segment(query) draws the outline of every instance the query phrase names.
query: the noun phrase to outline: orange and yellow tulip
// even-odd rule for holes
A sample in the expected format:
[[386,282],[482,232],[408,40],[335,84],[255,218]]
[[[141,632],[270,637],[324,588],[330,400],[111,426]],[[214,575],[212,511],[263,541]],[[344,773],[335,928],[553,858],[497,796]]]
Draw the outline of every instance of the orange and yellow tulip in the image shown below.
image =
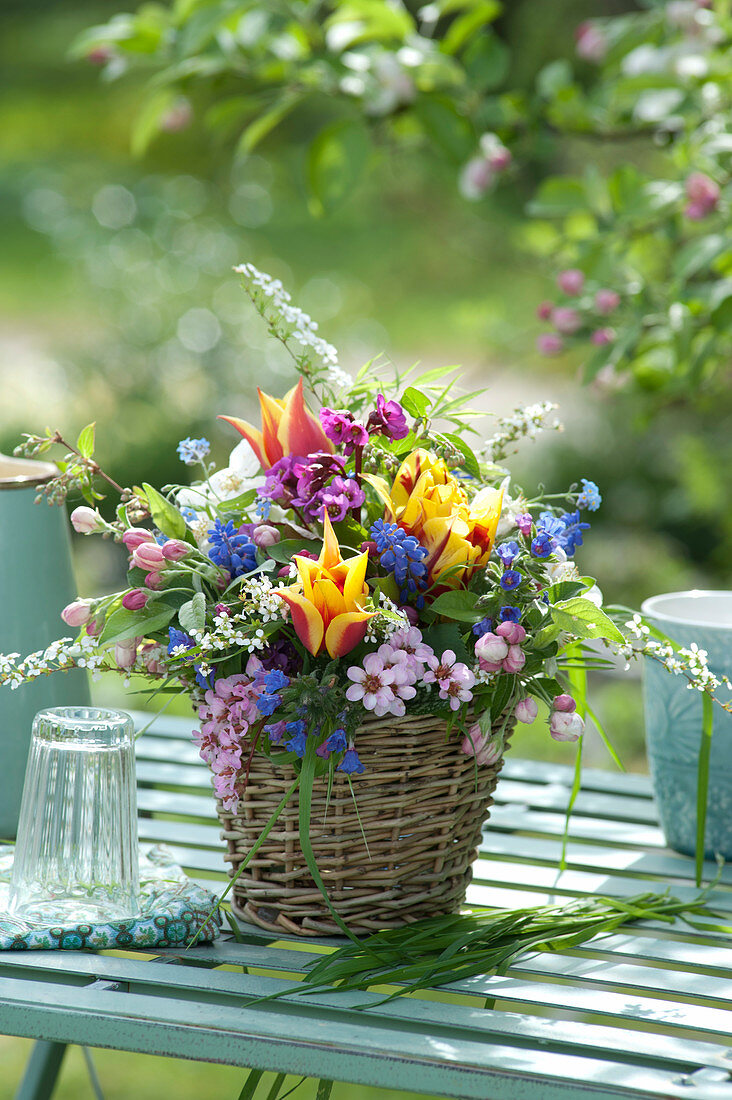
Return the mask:
[[302,377],[298,384],[286,394],[284,399],[277,399],[258,389],[261,411],[262,429],[258,429],[243,419],[225,416],[218,417],[232,425],[251,445],[264,470],[268,470],[280,459],[289,455],[305,456],[317,452],[333,453],[335,447],[325,434],[319,422],[305,404]]
[[468,580],[476,568],[487,562],[494,543],[502,505],[503,491],[486,487],[471,500],[454,476],[450,473],[444,460],[423,449],[418,449],[410,454],[402,464],[390,489],[382,479],[365,475],[386,505],[386,518],[417,538],[429,552],[425,562],[430,583],[446,588],[455,588]]
[[318,655],[324,648],[332,658],[342,657],[363,640],[368,622],[376,613],[363,610],[368,594],[365,578],[368,556],[366,552],[344,561],[327,511],[324,515],[324,539],[322,551],[317,561],[298,555],[294,556],[298,574],[298,583],[275,592],[290,608],[293,626],[298,637],[312,655]]

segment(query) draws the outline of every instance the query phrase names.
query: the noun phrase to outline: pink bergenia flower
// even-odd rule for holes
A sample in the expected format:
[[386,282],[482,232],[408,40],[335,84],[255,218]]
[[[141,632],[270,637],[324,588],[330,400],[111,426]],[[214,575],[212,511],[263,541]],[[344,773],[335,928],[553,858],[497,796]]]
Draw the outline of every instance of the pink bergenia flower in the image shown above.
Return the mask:
[[347,699],[352,702],[361,701],[365,709],[370,710],[385,708],[384,714],[394,699],[394,694],[391,687],[395,679],[395,673],[393,669],[385,667],[383,658],[376,653],[370,653],[364,658],[363,667],[351,666],[347,671],[347,676],[352,682],[346,692]]
[[417,626],[405,626],[400,628],[392,634],[388,643],[394,648],[405,652],[421,665],[426,664],[430,658],[434,656],[433,650],[422,639],[422,634]]
[[478,765],[491,765],[497,763],[502,755],[502,748],[498,740],[491,739],[490,733],[483,733],[478,723],[474,723],[469,729],[461,744],[461,752],[470,757],[474,756]]

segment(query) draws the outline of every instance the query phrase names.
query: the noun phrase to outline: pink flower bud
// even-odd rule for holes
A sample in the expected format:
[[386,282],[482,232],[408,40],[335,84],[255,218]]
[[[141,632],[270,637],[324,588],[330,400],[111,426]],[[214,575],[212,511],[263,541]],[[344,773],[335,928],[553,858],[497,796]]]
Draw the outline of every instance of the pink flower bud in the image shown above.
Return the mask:
[[550,319],[555,304],[547,299],[539,304],[536,311],[536,315],[539,320],[546,321]]
[[494,181],[495,173],[488,159],[484,157],[475,157],[468,161],[463,168],[460,175],[458,184],[459,190],[463,197],[469,200],[476,201],[484,196]]
[[615,338],[615,330],[610,327],[606,327],[593,331],[591,335],[591,343],[596,346],[604,346],[613,342]]
[[614,311],[620,303],[620,295],[615,291],[610,289],[602,288],[597,291],[594,301],[596,310],[600,313],[605,315]]
[[419,621],[419,615],[416,609],[410,605],[400,605],[399,610],[403,612],[412,626],[416,626]]
[[105,620],[103,616],[93,619],[86,623],[86,634],[91,637],[97,637],[101,632],[103,628]]
[[517,645],[511,645],[507,656],[502,663],[503,670],[508,673],[513,674],[520,672],[526,662],[526,656],[523,650]]
[[561,337],[555,333],[542,333],[537,337],[536,344],[537,349],[542,355],[549,356],[559,354],[563,349],[564,343]]
[[514,713],[517,720],[525,724],[531,724],[536,718],[538,714],[538,705],[532,697],[526,696],[517,703]]
[[558,711],[554,711],[551,716],[550,725],[550,734],[553,739],[557,741],[576,741],[584,731],[584,723],[581,717],[575,713],[567,713]]
[[92,605],[91,601],[80,599],[76,599],[62,610],[61,617],[66,624],[72,627],[78,627],[83,625],[88,622],[91,617],[91,611]]
[[135,611],[144,608],[150,597],[149,593],[140,588],[135,588],[124,594],[122,601],[122,606],[129,610]]
[[114,644],[114,657],[118,667],[123,670],[129,670],[134,666],[137,652],[137,648],[142,638],[138,637]]
[[367,552],[370,556],[376,554],[377,550],[377,545],[375,541],[371,540],[365,540],[360,544],[359,549],[361,553]]
[[716,209],[720,196],[720,189],[717,183],[706,174],[699,172],[694,172],[687,178],[685,186],[686,195],[689,201],[685,211],[686,216],[692,220],[700,220]]
[[490,167],[494,172],[499,173],[506,170],[512,162],[512,153],[506,146],[498,146],[488,157],[488,163]]
[[222,615],[231,616],[231,609],[226,605],[222,603],[215,604],[215,614],[218,616]]
[[580,294],[584,286],[585,280],[584,273],[578,269],[567,269],[559,273],[557,280],[558,285],[565,294],[573,296]]
[[71,523],[75,531],[82,534],[88,534],[103,530],[105,525],[103,519],[96,510],[86,506],[79,506],[73,510],[70,517]]
[[96,66],[103,66],[113,58],[114,54],[109,48],[103,46],[99,46],[90,50],[86,56],[86,60],[90,63]]
[[167,667],[164,661],[164,649],[156,643],[147,643],[142,647],[141,656],[146,671],[153,676],[160,676],[165,675],[167,671]]
[[155,541],[150,542],[143,542],[134,549],[131,560],[133,565],[140,568],[156,571],[161,569],[167,564],[161,548]]
[[166,132],[173,133],[178,132],[184,129],[190,124],[193,114],[191,103],[186,97],[180,96],[176,100],[162,118],[159,124],[161,129]]
[[490,739],[490,734],[485,735],[476,722],[468,731],[461,744],[461,751],[467,756],[476,758],[476,762],[480,765],[488,765],[497,763],[500,759],[502,754],[501,748],[498,742]]
[[582,321],[581,317],[578,311],[572,307],[564,306],[554,307],[551,317],[551,320],[558,332],[564,334],[573,334],[581,327]]
[[152,571],[147,573],[144,579],[145,586],[154,591],[158,591],[164,588],[165,584],[164,579],[158,571]]
[[259,548],[266,548],[279,542],[281,537],[278,529],[273,526],[265,524],[262,524],[255,527],[252,533],[251,538],[252,542]]
[[576,52],[581,59],[598,64],[603,61],[607,53],[608,43],[604,34],[598,26],[590,21],[585,21],[578,25],[575,31]]
[[555,711],[568,713],[576,711],[576,702],[573,697],[568,694],[563,694],[554,698],[553,703],[553,708]]
[[475,650],[476,654],[480,659],[490,663],[499,662],[503,660],[508,654],[509,650],[509,646],[505,639],[492,632],[487,632],[478,639],[475,645]]
[[155,542],[154,536],[147,530],[139,528],[130,528],[123,533],[122,540],[127,549],[132,551],[144,543]]
[[520,645],[526,638],[526,630],[519,624],[511,621],[507,621],[501,623],[496,629],[496,634],[505,639],[509,645]]
[[177,562],[190,554],[193,549],[191,545],[181,540],[175,539],[168,539],[160,548],[166,561]]

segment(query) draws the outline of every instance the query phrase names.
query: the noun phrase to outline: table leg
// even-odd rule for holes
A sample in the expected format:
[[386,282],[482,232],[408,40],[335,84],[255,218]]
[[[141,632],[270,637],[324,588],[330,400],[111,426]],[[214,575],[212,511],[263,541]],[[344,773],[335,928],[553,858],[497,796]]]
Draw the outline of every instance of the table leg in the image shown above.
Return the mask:
[[42,1040],[37,1040],[34,1046],[23,1077],[15,1096],[15,1100],[49,1100],[53,1093],[66,1049],[66,1044]]

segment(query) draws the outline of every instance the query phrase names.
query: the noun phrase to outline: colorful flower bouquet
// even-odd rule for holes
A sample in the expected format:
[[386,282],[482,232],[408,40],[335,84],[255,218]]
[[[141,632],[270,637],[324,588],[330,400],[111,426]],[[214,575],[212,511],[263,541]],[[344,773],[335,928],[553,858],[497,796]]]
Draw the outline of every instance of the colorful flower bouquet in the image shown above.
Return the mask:
[[[214,468],[206,439],[185,439],[179,457],[202,474],[192,485],[125,489],[114,520],[106,521],[96,508],[99,468],[93,460],[93,426],[70,448],[48,493],[56,502],[78,487],[89,502],[71,513],[75,530],[117,539],[129,553],[128,587],[121,593],[73,602],[62,615],[79,637],[62,639],[41,655],[0,657],[0,679],[12,687],[45,672],[78,666],[145,677],[158,693],[187,693],[201,718],[195,741],[210,767],[235,878],[234,908],[264,926],[298,932],[367,931],[449,911],[462,902],[483,823],[514,723],[532,723],[544,703],[551,738],[575,742],[584,730],[576,698],[582,668],[602,659],[586,642],[597,639],[627,650],[626,637],[603,609],[595,582],[580,575],[572,559],[601,500],[596,485],[585,479],[561,497],[526,497],[512,486],[502,462],[514,442],[542,427],[553,405],[520,410],[481,444],[472,411],[439,370],[385,384],[372,362],[353,381],[338,367],[336,354],[277,282],[244,264],[243,286],[271,331],[291,351],[301,378],[282,400],[259,391],[261,427],[232,416],[221,417],[242,437],[224,470]],[[63,438],[28,436],[24,453],[38,454]]]

